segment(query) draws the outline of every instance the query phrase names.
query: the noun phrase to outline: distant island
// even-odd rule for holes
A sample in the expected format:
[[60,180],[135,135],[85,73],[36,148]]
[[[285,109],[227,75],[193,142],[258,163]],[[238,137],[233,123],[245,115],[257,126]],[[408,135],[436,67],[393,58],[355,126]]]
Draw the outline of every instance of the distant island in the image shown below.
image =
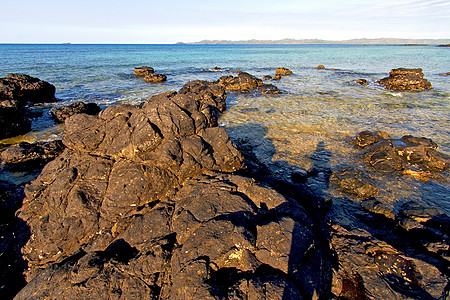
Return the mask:
[[248,40],[239,40],[235,41],[229,40],[204,40],[196,42],[179,42],[176,44],[350,44],[373,45],[393,45],[418,46],[416,45],[425,46],[447,45],[450,44],[450,39],[414,39],[392,38],[387,38],[367,39],[363,39],[337,40],[306,39],[291,39],[269,40],[258,40],[254,39]]

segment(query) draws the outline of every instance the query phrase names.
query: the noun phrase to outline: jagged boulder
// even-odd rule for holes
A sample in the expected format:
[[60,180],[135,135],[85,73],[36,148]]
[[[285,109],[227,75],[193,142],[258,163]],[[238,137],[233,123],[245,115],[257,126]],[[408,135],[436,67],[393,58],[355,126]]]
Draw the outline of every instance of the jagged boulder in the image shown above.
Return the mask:
[[144,77],[150,74],[156,73],[154,72],[154,68],[146,66],[141,66],[143,67],[138,67],[134,68],[134,74],[138,76]]
[[51,110],[52,117],[54,118],[56,122],[60,123],[64,123],[66,119],[73,115],[82,113],[91,115],[95,115],[99,113],[101,109],[96,103],[86,103],[79,101],[66,106],[58,107]]
[[11,100],[4,102],[6,106],[22,107],[29,103],[42,103],[55,101],[55,86],[45,81],[23,74],[7,74],[4,78],[0,78],[0,100]]
[[421,68],[411,69],[401,68],[396,69],[392,69],[389,74],[389,77],[384,78],[377,81],[378,84],[384,85],[387,89],[394,90],[409,90],[416,91],[432,89],[431,83],[426,79],[424,79],[424,75]]

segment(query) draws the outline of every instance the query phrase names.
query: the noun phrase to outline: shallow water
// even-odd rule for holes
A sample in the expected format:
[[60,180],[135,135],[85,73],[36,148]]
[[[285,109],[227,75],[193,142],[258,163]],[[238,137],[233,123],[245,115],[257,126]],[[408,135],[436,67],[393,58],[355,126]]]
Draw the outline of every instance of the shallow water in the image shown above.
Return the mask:
[[[74,101],[96,102],[103,107],[120,103],[138,104],[144,101],[152,95],[181,88],[187,81],[199,79],[212,81],[235,70],[242,70],[257,76],[273,75],[277,67],[287,67],[295,73],[278,81],[265,81],[277,85],[282,91],[281,95],[241,94],[229,94],[227,108],[220,121],[235,141],[246,139],[253,145],[259,158],[282,176],[287,177],[289,168],[295,166],[309,170],[319,162],[333,167],[347,165],[365,168],[357,159],[358,150],[349,145],[349,140],[362,130],[382,131],[396,137],[409,134],[431,138],[440,146],[440,151],[450,155],[450,78],[438,74],[450,72],[450,56],[447,48],[427,47],[322,45],[79,45],[0,45],[0,77],[10,73],[25,73],[50,82],[57,87],[56,97],[61,101],[55,105],[64,105]],[[450,186],[449,182],[423,181],[405,176],[382,176],[371,173],[378,181],[380,190],[379,198],[394,206],[410,199],[439,207],[450,214]],[[390,69],[399,67],[421,67],[427,79],[433,84],[434,90],[422,92],[390,92],[377,85],[375,81],[388,75]],[[25,136],[12,139],[2,143],[14,143],[20,140],[35,141],[61,137],[62,126],[55,127],[48,113],[53,105],[34,108],[44,116],[33,121],[33,131]],[[133,75],[133,67],[147,65],[168,76],[168,82],[161,84],[148,84]],[[334,197],[343,196],[325,185],[311,180],[310,184]],[[369,86],[361,86],[354,81],[361,78],[369,81]],[[222,67],[226,72],[212,72],[214,66]],[[326,70],[314,69],[319,64],[326,65]]]

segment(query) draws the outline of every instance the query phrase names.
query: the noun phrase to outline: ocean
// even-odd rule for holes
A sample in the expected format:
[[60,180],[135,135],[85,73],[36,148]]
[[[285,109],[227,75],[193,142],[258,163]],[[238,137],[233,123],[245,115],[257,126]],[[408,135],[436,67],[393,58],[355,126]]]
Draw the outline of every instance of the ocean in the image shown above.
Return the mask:
[[[33,119],[32,132],[24,136],[2,141],[0,143],[7,144],[24,140],[29,142],[61,138],[63,125],[56,126],[50,117],[49,111],[54,106],[66,105],[76,101],[94,102],[104,107],[121,103],[138,104],[161,92],[180,89],[186,82],[199,79],[213,81],[236,70],[244,71],[261,78],[265,75],[274,75],[277,67],[286,67],[293,71],[292,75],[283,77],[280,81],[264,81],[276,85],[282,92],[278,95],[244,94],[228,93],[227,109],[219,121],[233,140],[250,144],[256,156],[274,172],[287,179],[291,168],[297,167],[309,170],[319,161],[324,162],[332,168],[347,165],[367,170],[360,158],[360,150],[354,148],[349,141],[361,131],[383,131],[392,136],[411,135],[430,138],[439,145],[439,151],[450,155],[450,76],[439,75],[450,71],[450,48],[427,46],[310,45],[152,45],[0,44],[0,78],[9,73],[24,73],[55,84],[58,103],[42,105],[33,109],[43,112],[43,117]],[[450,183],[446,180],[421,180],[404,175],[383,175],[368,173],[375,180],[380,191],[377,198],[395,207],[406,201],[415,201],[441,209],[450,215]],[[433,86],[432,90],[420,92],[399,92],[389,91],[376,84],[376,80],[386,77],[391,69],[399,67],[412,68],[420,67]],[[168,81],[162,84],[149,84],[133,75],[133,68],[144,65],[154,67],[156,72],[167,75]],[[310,181],[310,186],[332,197],[347,197],[322,182]],[[18,183],[29,179],[21,175],[2,172],[0,178]],[[366,79],[370,84],[364,87],[356,83],[356,79]],[[321,70],[315,69],[320,63],[327,68]],[[214,71],[213,67],[219,67],[223,71]]]

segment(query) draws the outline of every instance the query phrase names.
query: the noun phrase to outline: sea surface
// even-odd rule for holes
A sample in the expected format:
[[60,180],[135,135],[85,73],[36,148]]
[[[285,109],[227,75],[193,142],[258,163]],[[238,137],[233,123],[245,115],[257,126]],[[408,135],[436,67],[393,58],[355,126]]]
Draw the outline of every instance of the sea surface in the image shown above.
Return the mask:
[[[21,137],[0,141],[4,144],[26,141],[61,139],[63,126],[55,126],[48,113],[53,106],[66,105],[76,101],[94,102],[104,107],[121,103],[138,104],[161,92],[180,89],[186,82],[197,79],[213,81],[236,70],[244,71],[261,78],[265,75],[274,75],[277,67],[287,67],[295,73],[278,81],[264,81],[278,86],[282,93],[278,95],[244,94],[228,93],[227,110],[220,119],[220,125],[226,128],[232,140],[251,144],[257,157],[276,173],[287,178],[294,167],[310,170],[318,164],[332,167],[347,165],[366,170],[358,155],[360,151],[351,145],[350,140],[363,130],[382,131],[392,136],[411,135],[430,138],[440,146],[439,151],[450,155],[450,76],[439,75],[450,71],[450,49],[430,46],[303,45],[88,45],[68,44],[50,45],[0,44],[0,78],[9,73],[23,73],[48,81],[56,86],[56,96],[61,102],[36,107],[34,110],[43,112],[43,117],[33,119],[32,132]],[[380,190],[378,198],[395,207],[406,201],[415,201],[440,208],[450,215],[450,188],[448,173],[444,174],[444,180],[423,180],[401,175],[382,176],[374,173],[368,174],[375,179]],[[387,76],[391,69],[399,67],[413,68],[420,67],[433,86],[433,90],[420,92],[395,92],[386,90],[374,82]],[[133,75],[133,68],[142,65],[154,67],[156,72],[166,74],[169,80],[162,84],[149,84]],[[348,197],[334,190],[322,181],[309,180],[308,184],[331,197]],[[3,173],[0,178],[18,183],[28,180],[19,173]],[[364,87],[356,83],[356,79],[366,79],[370,84]],[[314,69],[320,64],[326,66],[324,70]],[[224,71],[213,71],[216,66]]]

